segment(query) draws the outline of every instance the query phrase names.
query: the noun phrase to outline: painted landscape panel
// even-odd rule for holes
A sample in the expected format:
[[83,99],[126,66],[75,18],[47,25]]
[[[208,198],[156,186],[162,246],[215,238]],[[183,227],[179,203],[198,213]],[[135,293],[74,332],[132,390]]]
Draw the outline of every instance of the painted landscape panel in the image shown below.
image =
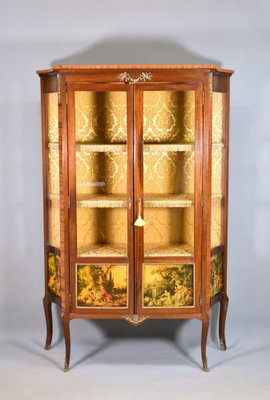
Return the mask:
[[194,305],[194,264],[170,264],[166,265],[148,264],[144,264],[144,294],[143,307],[185,307]]
[[127,292],[128,268],[126,264],[118,265],[95,265],[77,265],[77,307],[88,307],[125,308],[128,306]]
[[211,257],[211,273],[210,292],[210,296],[211,298],[215,296],[217,294],[222,292],[223,290],[223,258],[222,254],[217,254]]
[[60,257],[52,253],[48,253],[48,288],[49,292],[60,297]]

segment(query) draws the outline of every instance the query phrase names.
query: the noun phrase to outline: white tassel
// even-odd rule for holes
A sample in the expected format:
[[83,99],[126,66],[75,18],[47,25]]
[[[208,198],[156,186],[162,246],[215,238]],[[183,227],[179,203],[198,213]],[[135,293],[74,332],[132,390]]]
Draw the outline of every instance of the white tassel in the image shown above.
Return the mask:
[[145,226],[145,221],[142,219],[141,214],[141,200],[138,200],[139,213],[137,218],[135,222],[134,221],[134,226],[141,227]]
[[137,219],[134,223],[135,226],[141,227],[145,226],[145,222],[140,215],[139,215]]

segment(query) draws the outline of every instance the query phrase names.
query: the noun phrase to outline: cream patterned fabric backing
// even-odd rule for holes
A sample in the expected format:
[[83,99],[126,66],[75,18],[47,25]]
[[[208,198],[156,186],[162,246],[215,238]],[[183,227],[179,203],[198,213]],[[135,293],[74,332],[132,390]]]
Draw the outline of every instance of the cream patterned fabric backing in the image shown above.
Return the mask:
[[81,151],[76,153],[76,177],[77,193],[80,194],[84,193],[93,194],[104,193],[108,194],[117,193],[127,193],[127,153],[110,152],[102,153],[97,153]]
[[58,143],[59,139],[59,135],[58,116],[58,94],[56,93],[46,93],[45,95],[46,115],[46,122],[48,133],[48,141],[51,143]]
[[212,141],[215,143],[221,142],[223,137],[223,131],[225,124],[225,114],[224,112],[225,108],[226,94],[217,92],[213,92],[212,97],[213,110],[212,127]]
[[195,93],[192,91],[183,92],[171,91],[145,91],[143,101],[144,125],[143,130],[145,143],[187,143],[194,142],[195,122]]
[[[47,93],[45,96],[45,127],[47,131],[48,139],[48,198],[59,197],[60,192],[59,187],[59,143],[58,108],[58,97],[57,93]],[[49,244],[59,249],[60,249],[60,211],[59,202],[50,201],[48,209],[48,224]]]
[[215,197],[212,201],[211,222],[211,247],[213,248],[222,244],[222,217],[223,213],[222,210],[223,184],[222,180],[223,168],[223,155],[224,151],[223,142],[225,123],[225,108],[226,94],[214,92],[212,96],[213,111],[212,120],[212,144],[213,142],[212,151],[212,198]]
[[[126,208],[77,208],[77,244],[79,253],[88,251],[87,247],[94,249],[96,244],[101,246],[95,250],[102,253],[102,246],[106,254],[108,254],[108,248],[110,248],[113,255],[114,251],[112,249],[114,245],[121,244],[121,255],[127,255],[127,212]],[[125,247],[125,253],[123,254],[124,245]]]
[[75,94],[75,110],[76,132],[76,142],[97,143],[126,143],[127,139],[127,115],[126,92],[117,91],[105,92],[77,91]]

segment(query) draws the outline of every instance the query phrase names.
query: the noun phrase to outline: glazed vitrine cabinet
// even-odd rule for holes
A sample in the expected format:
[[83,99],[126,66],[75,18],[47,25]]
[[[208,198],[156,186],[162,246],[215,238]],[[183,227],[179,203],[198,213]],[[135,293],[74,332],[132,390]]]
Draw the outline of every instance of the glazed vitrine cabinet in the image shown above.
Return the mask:
[[58,66],[40,72],[42,114],[44,207],[45,273],[45,290],[44,305],[47,327],[46,350],[50,348],[52,337],[51,302],[57,303],[61,309],[66,351],[64,370],[69,370],[70,354],[70,320],[78,318],[101,319],[109,318],[124,319],[135,326],[148,319],[195,318],[202,320],[201,346],[203,367],[207,372],[206,345],[211,305],[220,301],[220,315],[219,332],[221,349],[226,349],[224,333],[228,301],[227,292],[228,142],[229,118],[229,82],[232,71],[209,65],[185,66],[181,65],[149,66]]

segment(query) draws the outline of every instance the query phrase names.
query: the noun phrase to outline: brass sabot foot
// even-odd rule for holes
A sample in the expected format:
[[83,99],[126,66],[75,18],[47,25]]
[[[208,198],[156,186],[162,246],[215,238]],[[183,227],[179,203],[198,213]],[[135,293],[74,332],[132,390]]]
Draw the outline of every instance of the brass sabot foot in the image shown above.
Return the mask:
[[203,371],[208,372],[209,372],[209,370],[207,361],[206,359],[203,363]]
[[64,366],[64,372],[68,372],[69,370],[69,362],[66,360],[65,359]]

